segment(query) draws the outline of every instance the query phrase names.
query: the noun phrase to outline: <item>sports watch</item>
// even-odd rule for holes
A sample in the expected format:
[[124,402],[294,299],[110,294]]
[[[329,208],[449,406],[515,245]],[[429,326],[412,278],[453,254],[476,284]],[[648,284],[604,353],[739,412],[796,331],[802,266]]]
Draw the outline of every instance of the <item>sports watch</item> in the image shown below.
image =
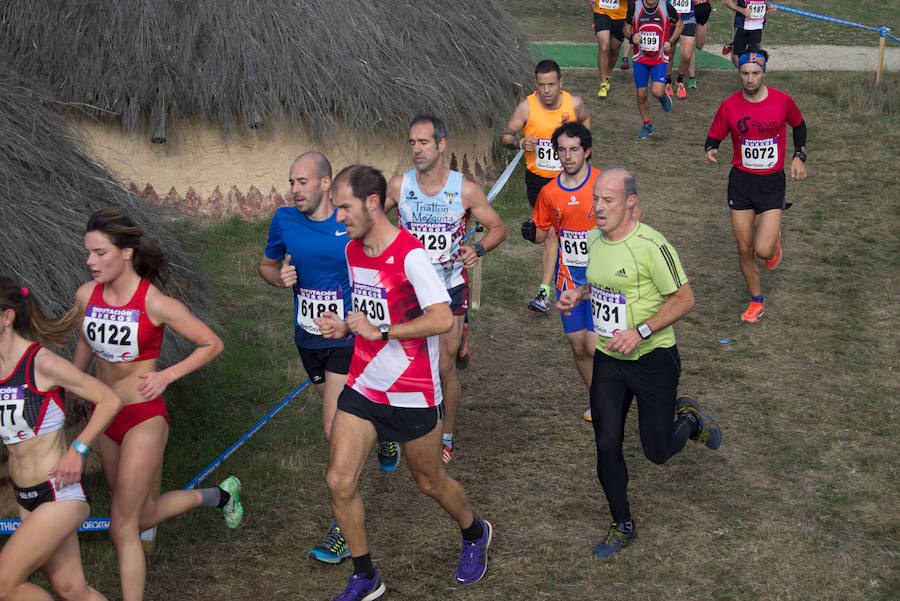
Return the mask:
[[472,244],[472,245],[475,250],[478,257],[482,257],[485,255],[486,251],[483,246],[480,243],[476,242]]
[[806,163],[807,157],[805,150],[805,146],[798,149],[794,151],[793,157],[802,159],[800,160]]
[[390,329],[390,324],[380,324],[378,327],[381,333],[381,341],[388,341],[388,336]]
[[649,338],[652,334],[652,330],[649,325],[645,321],[637,326],[637,330],[642,339],[645,340]]
[[76,452],[80,455],[84,456],[89,452],[89,448],[88,444],[82,441],[75,440],[77,441],[73,441],[72,446]]

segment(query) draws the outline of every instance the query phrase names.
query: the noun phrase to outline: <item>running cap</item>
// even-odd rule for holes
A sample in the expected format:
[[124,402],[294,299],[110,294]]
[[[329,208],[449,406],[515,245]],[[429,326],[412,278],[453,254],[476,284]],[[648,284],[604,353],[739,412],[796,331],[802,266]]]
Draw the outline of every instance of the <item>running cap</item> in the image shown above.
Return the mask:
[[759,65],[765,72],[767,59],[766,55],[761,52],[754,51],[750,51],[740,55],[738,67],[748,63],[753,63]]

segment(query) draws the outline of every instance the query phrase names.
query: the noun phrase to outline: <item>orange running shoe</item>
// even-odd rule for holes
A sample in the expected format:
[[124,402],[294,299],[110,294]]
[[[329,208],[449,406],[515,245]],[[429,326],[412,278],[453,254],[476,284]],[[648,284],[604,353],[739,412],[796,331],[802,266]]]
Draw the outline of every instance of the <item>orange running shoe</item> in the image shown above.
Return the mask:
[[452,460],[454,456],[454,451],[450,449],[447,445],[444,445],[442,449],[442,462],[444,466],[448,465]]
[[764,313],[764,303],[756,301],[752,301],[746,311],[741,316],[741,320],[752,323],[756,322]]
[[765,266],[767,270],[773,270],[779,265],[782,258],[782,251],[780,239],[782,238],[780,232],[776,244],[776,249],[774,254],[769,258],[765,260]]
[[676,89],[676,93],[677,97],[682,98],[686,98],[687,94],[685,87],[683,82],[677,82]]

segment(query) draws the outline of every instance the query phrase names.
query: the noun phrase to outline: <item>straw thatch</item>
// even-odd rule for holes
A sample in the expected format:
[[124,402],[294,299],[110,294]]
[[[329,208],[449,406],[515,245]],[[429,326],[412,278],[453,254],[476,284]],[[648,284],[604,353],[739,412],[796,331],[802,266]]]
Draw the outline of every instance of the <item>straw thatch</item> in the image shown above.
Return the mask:
[[119,117],[127,130],[149,130],[153,136],[171,131],[180,118],[193,115],[222,126],[224,131],[293,124],[322,135],[338,124],[364,132],[404,129],[410,116],[427,109],[453,124],[492,128],[506,118],[530,73],[531,62],[521,29],[493,0],[345,2],[329,0],[102,0],[66,2],[55,0],[7,0],[0,9],[0,22],[5,32],[0,42],[0,59],[23,75],[41,82],[58,100],[76,106],[91,106],[94,114]]
[[[113,204],[123,205],[134,220],[168,252],[171,260],[172,288],[169,292],[187,304],[195,313],[208,320],[202,288],[202,278],[187,258],[179,243],[166,229],[159,209],[136,197],[116,182],[108,172],[82,152],[79,141],[68,130],[62,117],[53,109],[55,102],[21,77],[0,65],[0,272],[15,278],[37,293],[47,315],[58,316],[72,307],[77,286],[91,278],[85,263],[84,232],[88,217],[99,208]],[[175,349],[171,343],[164,361],[187,349],[187,344],[179,341]]]

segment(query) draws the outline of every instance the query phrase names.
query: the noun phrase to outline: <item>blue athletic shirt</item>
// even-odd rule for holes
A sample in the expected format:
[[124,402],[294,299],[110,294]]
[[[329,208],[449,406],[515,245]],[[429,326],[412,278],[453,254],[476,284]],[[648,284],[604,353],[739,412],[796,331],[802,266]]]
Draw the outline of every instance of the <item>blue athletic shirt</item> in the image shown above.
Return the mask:
[[345,251],[349,239],[345,227],[336,220],[336,211],[325,221],[313,221],[295,207],[283,207],[276,210],[270,225],[267,244],[264,253],[266,257],[275,260],[284,260],[285,254],[291,254],[291,264],[296,267],[298,280],[294,287],[294,315],[295,343],[302,348],[317,349],[354,345],[353,337],[338,339],[325,339],[311,320],[326,310],[330,310],[344,317],[347,311],[352,310],[351,290]]

